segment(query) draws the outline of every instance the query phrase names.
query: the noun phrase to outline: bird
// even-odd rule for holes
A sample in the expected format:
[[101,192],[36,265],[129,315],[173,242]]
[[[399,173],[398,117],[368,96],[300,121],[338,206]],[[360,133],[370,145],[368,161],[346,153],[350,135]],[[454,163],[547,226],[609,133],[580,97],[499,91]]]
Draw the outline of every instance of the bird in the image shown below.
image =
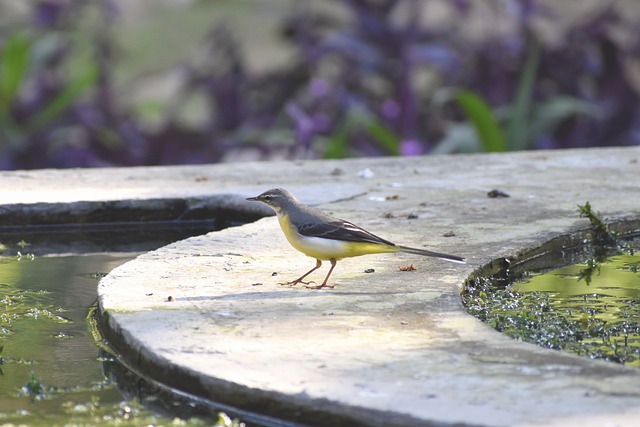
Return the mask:
[[[338,261],[345,258],[371,254],[401,252],[443,259],[448,261],[465,264],[465,259],[462,257],[405,246],[395,244],[372,233],[350,222],[330,216],[322,211],[304,204],[288,191],[282,188],[275,188],[264,192],[256,197],[250,197],[245,200],[260,202],[274,210],[282,230],[289,243],[296,249],[306,255],[316,259],[316,266],[295,280],[280,284],[293,286],[301,283],[310,289],[334,288],[334,286],[327,283]],[[323,261],[329,261],[331,265],[329,271],[321,285],[317,286],[310,286],[313,281],[304,281],[310,274],[321,267]]]

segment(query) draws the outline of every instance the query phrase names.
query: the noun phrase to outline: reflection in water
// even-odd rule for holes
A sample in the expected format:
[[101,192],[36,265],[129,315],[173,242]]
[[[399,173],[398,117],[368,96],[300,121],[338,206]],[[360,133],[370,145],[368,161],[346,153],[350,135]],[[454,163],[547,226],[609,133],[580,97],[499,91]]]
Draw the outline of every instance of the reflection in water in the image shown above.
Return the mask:
[[[0,384],[0,411],[5,415],[19,411],[45,416],[57,412],[63,400],[82,402],[89,400],[86,392],[104,404],[119,403],[122,399],[118,392],[105,380],[98,357],[98,350],[87,328],[86,317],[90,307],[95,302],[97,281],[91,273],[108,271],[132,258],[135,254],[97,254],[72,256],[21,258],[2,258],[0,265],[0,287],[3,309],[0,319],[0,340],[5,361]],[[30,400],[20,396],[32,373],[40,381],[42,393],[34,395]]]
[[640,265],[640,254],[615,256],[600,263],[575,264],[543,274],[533,275],[525,280],[506,285],[500,275],[497,280],[480,277],[469,281],[462,295],[465,306],[469,312],[498,330],[516,339],[532,342],[545,347],[624,364],[628,366],[640,367],[640,276],[638,272]]
[[[87,316],[96,299],[96,289],[99,276],[135,257],[134,253],[124,254],[88,254],[86,255],[0,258],[0,424],[51,425],[75,424],[84,425],[131,425],[170,424],[174,417],[165,418],[152,413],[133,401],[127,400],[103,371],[103,363],[109,364],[104,352],[95,343],[87,323]],[[192,419],[181,425],[211,425],[212,421]]]
[[640,367],[640,275],[638,271],[640,267],[640,255],[622,255],[608,258],[605,262],[572,265],[543,274],[536,275],[511,286],[512,291],[535,295],[541,293],[548,297],[550,309],[563,315],[569,320],[582,327],[582,331],[576,334],[576,345],[569,346],[576,352],[589,352],[588,347],[597,357],[617,362]]

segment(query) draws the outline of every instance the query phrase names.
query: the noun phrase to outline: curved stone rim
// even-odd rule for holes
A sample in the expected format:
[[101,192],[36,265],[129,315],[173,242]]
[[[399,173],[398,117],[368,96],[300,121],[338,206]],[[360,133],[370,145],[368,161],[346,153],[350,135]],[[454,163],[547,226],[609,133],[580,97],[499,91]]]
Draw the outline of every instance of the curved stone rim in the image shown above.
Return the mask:
[[[327,397],[319,398],[301,391],[289,394],[274,390],[265,390],[221,378],[207,376],[187,366],[180,366],[172,361],[163,358],[130,335],[120,327],[128,322],[128,314],[134,317],[139,314],[122,312],[118,313],[119,321],[115,321],[107,309],[105,333],[109,342],[122,354],[136,355],[125,358],[137,371],[169,386],[211,401],[237,408],[239,413],[262,414],[268,416],[261,421],[268,425],[271,416],[287,422],[320,425],[394,425],[403,426],[448,423],[437,419],[428,420],[400,411],[396,412],[385,409],[379,410],[332,400]],[[508,344],[502,337],[492,336],[491,341],[505,347],[491,355],[487,355],[484,348],[466,350],[479,353],[480,364],[495,362],[491,358],[507,357],[513,363],[519,360],[530,368],[544,373],[547,363],[573,375],[589,372],[596,384],[606,379],[618,385],[630,375],[640,377],[639,373],[632,369],[591,360],[540,348],[524,343],[517,343],[509,339]],[[154,304],[142,309],[146,320],[152,322],[158,318],[153,315]],[[185,248],[181,248],[179,242],[170,246],[185,257]],[[457,279],[455,304],[459,304],[459,286],[465,281]],[[198,258],[209,257],[222,260],[225,256],[206,254],[201,252]],[[162,263],[162,255],[151,253],[147,255]],[[117,269],[113,273],[115,278],[128,272]],[[208,241],[209,237],[200,236],[189,240]],[[234,300],[235,296],[226,295],[216,297]],[[485,326],[474,325],[475,334]],[[467,270],[462,276],[469,277],[474,271]],[[464,425],[481,425],[482,423],[465,422]],[[240,257],[241,254],[230,253],[229,257]],[[452,294],[436,297],[450,299]],[[232,230],[237,234],[247,234],[243,231]],[[310,295],[307,291],[295,290],[305,294]],[[459,421],[449,423],[460,425]],[[285,298],[291,295],[281,295]],[[278,291],[288,293],[292,291]],[[470,322],[478,321],[474,318]]]
[[[354,426],[388,425],[401,426],[423,425],[425,420],[368,408],[346,408],[342,411],[329,399],[309,399],[303,395],[296,399],[282,393],[260,391],[228,381],[209,378],[206,385],[202,383],[198,372],[182,369],[178,366],[166,365],[143,347],[133,348],[116,327],[112,329],[108,314],[97,309],[96,314],[101,332],[124,366],[138,377],[150,380],[165,393],[173,393],[199,403],[213,410],[221,410],[255,425],[274,426],[298,426],[302,423],[315,425]],[[572,251],[577,252],[578,248],[588,245],[592,232],[589,227],[558,236],[505,262],[504,258],[494,259],[470,273],[463,283],[477,277],[483,277],[508,268],[510,277],[515,278],[532,269],[558,268],[577,261]],[[608,224],[624,239],[640,232],[640,217],[631,217],[620,219]],[[549,266],[550,250],[560,256],[561,261]],[[606,362],[618,374],[618,368],[631,373],[637,370]],[[137,354],[136,360],[127,360],[122,357],[123,353]],[[572,359],[577,357],[588,363],[589,359],[560,352]],[[590,360],[598,368],[602,368],[600,360]],[[464,423],[469,427],[484,425]],[[541,349],[547,352],[556,352],[548,349]],[[547,261],[540,261],[542,255]],[[167,366],[174,368],[166,371]],[[291,413],[297,414],[292,419]],[[455,423],[458,427],[464,424]]]

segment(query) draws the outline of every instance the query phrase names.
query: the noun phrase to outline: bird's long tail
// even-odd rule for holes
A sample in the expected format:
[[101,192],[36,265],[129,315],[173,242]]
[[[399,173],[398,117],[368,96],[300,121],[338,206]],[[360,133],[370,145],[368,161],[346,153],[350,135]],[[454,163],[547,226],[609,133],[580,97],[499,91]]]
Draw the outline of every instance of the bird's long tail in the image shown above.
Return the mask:
[[465,259],[458,256],[441,253],[431,251],[427,250],[403,246],[398,246],[401,251],[403,252],[425,256],[434,257],[453,262],[459,263],[466,264]]

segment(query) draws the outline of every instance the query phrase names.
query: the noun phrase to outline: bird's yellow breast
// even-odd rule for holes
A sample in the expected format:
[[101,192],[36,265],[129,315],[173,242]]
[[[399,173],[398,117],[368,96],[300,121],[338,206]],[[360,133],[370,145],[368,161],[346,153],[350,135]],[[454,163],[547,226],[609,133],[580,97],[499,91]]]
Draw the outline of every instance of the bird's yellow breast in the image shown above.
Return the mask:
[[319,237],[306,236],[299,234],[296,228],[290,221],[287,215],[282,214],[278,216],[279,223],[288,241],[294,248],[308,256],[322,260],[339,259],[364,255],[369,254],[394,252],[398,251],[397,247],[386,245],[367,242],[355,242],[330,239]]

